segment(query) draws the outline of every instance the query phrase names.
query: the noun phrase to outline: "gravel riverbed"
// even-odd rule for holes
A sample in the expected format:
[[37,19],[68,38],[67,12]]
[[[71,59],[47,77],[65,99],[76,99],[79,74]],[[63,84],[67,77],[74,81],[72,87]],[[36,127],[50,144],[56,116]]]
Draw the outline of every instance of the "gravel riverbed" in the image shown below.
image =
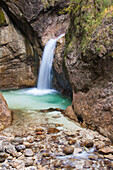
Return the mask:
[[67,169],[84,170],[86,169],[91,170],[113,170],[113,146],[109,139],[100,135],[96,132],[88,129],[82,128],[79,125],[65,117],[59,112],[41,113],[37,111],[13,110],[14,118],[12,125],[0,132],[0,170],[38,170],[36,169],[44,170],[48,169],[51,170],[60,169],[69,170]]

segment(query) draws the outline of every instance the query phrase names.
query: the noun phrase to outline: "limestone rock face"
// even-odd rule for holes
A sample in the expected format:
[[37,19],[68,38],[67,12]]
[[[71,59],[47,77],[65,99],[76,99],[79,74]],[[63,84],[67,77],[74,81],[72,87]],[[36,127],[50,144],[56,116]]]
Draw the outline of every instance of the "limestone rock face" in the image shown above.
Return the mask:
[[65,64],[63,56],[64,47],[65,43],[65,36],[61,38],[60,38],[57,43],[57,47],[55,52],[55,56],[53,64],[53,87],[57,88],[56,89],[61,91],[61,93],[65,94],[67,96],[72,96],[72,89],[69,81],[68,72],[66,70]]
[[0,27],[0,71],[0,89],[10,89],[28,86],[34,86],[36,82],[35,70],[34,65],[34,58],[33,60],[34,53],[33,48],[28,39],[27,40],[27,36],[26,39],[19,30],[15,28],[13,24],[5,12],[1,9],[3,13],[5,20],[5,21],[4,25]]
[[113,142],[113,87],[112,83],[109,83],[106,87],[100,88],[97,87],[90,90],[86,93],[81,92],[75,93],[73,95],[73,101],[72,105],[74,112],[78,118],[78,120],[80,120],[83,122],[80,122],[86,125],[85,127],[92,128],[90,129],[96,130],[102,134],[103,135],[109,137]]
[[6,102],[2,94],[1,93],[0,91],[0,130],[4,129],[6,127],[11,124],[12,120],[12,116],[11,111],[10,111]]

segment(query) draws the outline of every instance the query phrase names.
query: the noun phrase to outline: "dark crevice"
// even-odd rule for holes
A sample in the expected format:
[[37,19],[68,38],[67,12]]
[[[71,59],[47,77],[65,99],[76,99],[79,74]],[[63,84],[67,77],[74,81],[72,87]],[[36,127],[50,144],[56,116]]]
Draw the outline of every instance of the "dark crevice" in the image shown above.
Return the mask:
[[77,116],[78,121],[79,123],[83,123],[83,118],[81,116]]

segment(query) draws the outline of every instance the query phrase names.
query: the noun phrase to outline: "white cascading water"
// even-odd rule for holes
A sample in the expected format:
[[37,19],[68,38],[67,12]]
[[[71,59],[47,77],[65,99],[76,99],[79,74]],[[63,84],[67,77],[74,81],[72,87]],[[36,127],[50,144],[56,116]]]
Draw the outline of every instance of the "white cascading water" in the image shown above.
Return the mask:
[[44,52],[43,52],[41,65],[39,71],[39,76],[37,86],[37,88],[31,88],[24,92],[22,92],[26,94],[39,95],[43,95],[52,93],[56,93],[56,90],[55,90],[51,88],[52,86],[52,80],[51,76],[52,77],[51,73],[52,63],[54,55],[55,48],[56,46],[57,40],[64,36],[66,34],[63,34],[58,37],[59,38],[49,40],[46,45],[44,49]]
[[43,53],[41,65],[39,70],[39,74],[37,88],[42,90],[43,89],[51,89],[52,86],[51,81],[52,81],[51,74],[52,63],[53,61],[54,53],[57,41],[59,39],[65,35],[66,34],[63,34],[58,37],[59,38],[54,39],[50,39],[47,43],[44,49],[44,52]]

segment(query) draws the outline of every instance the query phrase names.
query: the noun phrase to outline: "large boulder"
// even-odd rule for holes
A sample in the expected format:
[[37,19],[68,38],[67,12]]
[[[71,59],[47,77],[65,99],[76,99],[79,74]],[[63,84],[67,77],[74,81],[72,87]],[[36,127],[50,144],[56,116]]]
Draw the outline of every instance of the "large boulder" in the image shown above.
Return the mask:
[[8,106],[1,92],[0,93],[0,130],[4,129],[6,127],[11,124],[12,120],[12,114],[9,108],[8,107]]

